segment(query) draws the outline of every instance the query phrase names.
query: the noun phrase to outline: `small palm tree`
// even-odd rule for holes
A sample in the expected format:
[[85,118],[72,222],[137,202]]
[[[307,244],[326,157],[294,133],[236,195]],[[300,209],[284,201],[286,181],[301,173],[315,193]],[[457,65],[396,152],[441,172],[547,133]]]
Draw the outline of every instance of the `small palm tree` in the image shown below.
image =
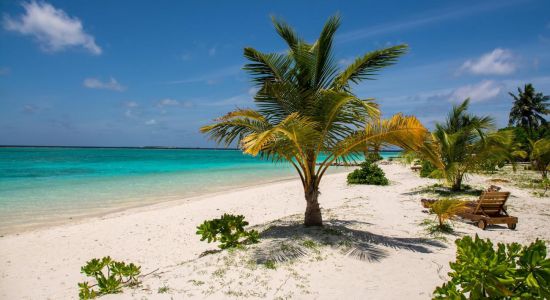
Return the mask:
[[452,190],[456,191],[461,189],[463,180],[467,174],[479,168],[487,159],[509,159],[512,154],[510,152],[513,135],[512,131],[489,132],[494,126],[494,120],[487,116],[480,117],[467,113],[470,99],[466,99],[462,104],[454,106],[448,116],[445,123],[437,123],[436,128],[424,143],[423,147],[419,149],[420,156],[431,163],[438,169],[434,174],[439,177],[445,178],[450,185]]
[[308,43],[297,35],[293,29],[284,22],[273,19],[275,29],[289,47],[286,53],[263,53],[252,48],[244,48],[244,55],[250,62],[244,67],[252,76],[259,89],[254,98],[257,109],[237,109],[217,119],[214,124],[202,127],[201,131],[220,143],[231,144],[236,141],[244,153],[276,161],[288,161],[296,170],[303,185],[306,203],[304,225],[322,226],[322,217],[318,199],[320,182],[329,167],[335,162],[353,160],[373,145],[396,145],[405,149],[411,149],[420,145],[427,131],[415,117],[396,115],[387,120],[380,120],[378,107],[372,99],[361,99],[352,93],[352,85],[366,79],[372,79],[381,69],[394,63],[407,49],[407,45],[399,45],[371,52],[359,57],[347,67],[340,69],[333,55],[333,40],[341,19],[335,15],[327,21],[317,41]]
[[467,205],[465,201],[462,201],[454,199],[442,199],[432,203],[429,207],[431,212],[437,216],[438,223],[438,227],[441,231],[445,229],[445,222],[466,209]]
[[550,138],[544,138],[534,141],[530,141],[530,145],[531,151],[530,158],[533,168],[541,173],[543,179],[546,179],[547,177],[550,166]]
[[517,96],[510,92],[509,94],[513,97],[514,103],[509,115],[509,125],[515,125],[524,128],[528,133],[531,138],[534,138],[535,129],[542,125],[547,123],[545,116],[550,113],[549,105],[548,101],[550,101],[550,96],[546,95],[546,96],[541,93],[537,93],[531,83],[524,86],[523,92],[519,87]]

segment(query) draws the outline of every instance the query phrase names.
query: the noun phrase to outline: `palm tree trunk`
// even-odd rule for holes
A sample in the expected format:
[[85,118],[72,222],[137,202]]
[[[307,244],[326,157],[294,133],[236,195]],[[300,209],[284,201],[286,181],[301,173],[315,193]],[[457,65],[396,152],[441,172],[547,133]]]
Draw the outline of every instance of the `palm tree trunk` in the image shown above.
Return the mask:
[[463,178],[463,175],[461,174],[457,176],[456,176],[452,186],[451,189],[453,191],[460,191],[461,189],[462,182]]
[[323,226],[321,212],[318,200],[319,190],[317,185],[314,180],[313,182],[306,185],[304,190],[305,192],[306,208],[304,220],[304,226]]

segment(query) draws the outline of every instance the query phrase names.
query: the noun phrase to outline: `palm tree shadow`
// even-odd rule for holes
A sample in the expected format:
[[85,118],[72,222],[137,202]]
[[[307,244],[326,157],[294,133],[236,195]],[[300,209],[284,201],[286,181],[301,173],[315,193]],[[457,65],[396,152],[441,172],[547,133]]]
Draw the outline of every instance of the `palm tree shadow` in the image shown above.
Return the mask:
[[362,230],[350,228],[354,225],[360,224],[360,222],[341,220],[328,220],[323,227],[306,227],[296,221],[278,221],[267,225],[266,229],[261,232],[261,236],[264,241],[254,247],[253,257],[257,263],[266,263],[267,261],[282,262],[293,260],[302,257],[320,254],[321,247],[328,247],[343,255],[363,261],[377,262],[387,257],[389,253],[387,248],[400,249],[422,253],[431,253],[433,247],[444,248],[445,244],[435,240],[424,238],[415,238],[393,237],[381,235]]

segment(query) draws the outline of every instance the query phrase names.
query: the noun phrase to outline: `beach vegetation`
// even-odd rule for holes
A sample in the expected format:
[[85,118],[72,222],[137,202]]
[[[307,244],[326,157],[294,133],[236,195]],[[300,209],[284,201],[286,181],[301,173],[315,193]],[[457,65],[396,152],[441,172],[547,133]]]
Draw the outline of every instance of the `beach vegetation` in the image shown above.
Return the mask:
[[419,173],[420,177],[427,178],[437,178],[438,174],[438,172],[433,172],[437,170],[437,169],[430,161],[426,160],[421,160],[421,168]]
[[368,152],[365,156],[365,160],[368,161],[375,162],[383,160],[383,157],[380,155],[379,151],[370,151],[372,152]]
[[533,169],[541,173],[543,179],[546,179],[548,176],[548,172],[550,169],[550,138],[544,138],[534,141],[530,141],[530,147],[531,149],[530,158]]
[[434,292],[434,299],[550,299],[550,259],[547,255],[547,250],[545,242],[538,239],[534,242],[527,246],[516,243],[505,244],[499,243],[495,250],[492,241],[480,239],[476,234],[475,238],[468,236],[455,241],[457,248],[456,261],[449,263],[452,271],[448,273],[450,280],[441,286],[436,288]]
[[541,127],[546,127],[547,122],[545,116],[550,113],[549,104],[550,106],[550,96],[536,91],[532,84],[525,84],[523,90],[519,86],[517,95],[510,92],[509,94],[514,100],[514,102],[509,115],[509,125],[514,125],[523,129],[527,132],[529,138],[533,140],[537,138],[537,133]]
[[81,268],[81,272],[87,276],[95,279],[96,283],[91,285],[87,282],[78,283],[80,299],[92,299],[98,296],[108,294],[113,294],[122,292],[122,288],[126,286],[134,286],[139,284],[138,276],[141,274],[141,267],[132,263],[127,264],[123,262],[116,261],[107,256],[100,259],[93,259],[89,261]]
[[452,228],[450,226],[447,221],[451,219],[459,213],[465,210],[467,202],[459,200],[453,199],[448,199],[444,198],[437,201],[429,205],[430,212],[436,215],[437,227],[434,229],[444,232],[452,232]]
[[169,286],[163,285],[163,286],[158,288],[157,293],[161,294],[164,293],[168,293],[170,290]]
[[419,151],[419,155],[438,169],[431,173],[445,179],[453,191],[461,190],[463,181],[469,173],[477,171],[489,159],[496,161],[512,160],[512,156],[516,154],[512,151],[513,137],[513,131],[491,131],[494,127],[494,120],[488,116],[477,116],[467,112],[471,100],[467,99],[460,104],[454,106],[444,122],[436,124],[435,129],[427,138],[423,146]]
[[268,260],[264,262],[264,266],[268,269],[270,269],[275,270],[276,268],[276,264],[274,260]]
[[218,218],[205,221],[197,227],[197,234],[201,236],[201,241],[207,240],[208,243],[219,241],[219,248],[224,249],[239,247],[248,244],[259,243],[259,233],[255,230],[247,231],[243,228],[249,224],[243,215],[237,215],[225,214]]
[[348,174],[347,179],[348,184],[356,184],[379,185],[388,185],[389,181],[386,177],[384,171],[376,164],[370,161],[366,161],[361,164],[359,168]]
[[202,127],[201,131],[217,142],[228,146],[237,144],[245,153],[274,161],[285,161],[294,167],[302,183],[306,205],[304,220],[305,226],[321,226],[323,222],[319,201],[319,185],[328,168],[335,164],[354,161],[370,149],[392,145],[405,149],[414,149],[422,144],[427,131],[415,116],[394,115],[388,119],[381,119],[378,106],[373,99],[362,99],[353,93],[353,86],[365,80],[371,80],[383,69],[395,63],[407,50],[407,45],[397,45],[372,51],[358,57],[349,65],[342,67],[334,56],[334,37],[340,25],[340,16],[332,16],[325,24],[318,39],[312,43],[305,41],[286,22],[273,18],[276,31],[288,46],[287,51],[267,53],[251,48],[244,48],[244,56],[249,62],[243,68],[251,75],[257,91],[254,96],[256,109],[236,109],[217,119],[213,124]]

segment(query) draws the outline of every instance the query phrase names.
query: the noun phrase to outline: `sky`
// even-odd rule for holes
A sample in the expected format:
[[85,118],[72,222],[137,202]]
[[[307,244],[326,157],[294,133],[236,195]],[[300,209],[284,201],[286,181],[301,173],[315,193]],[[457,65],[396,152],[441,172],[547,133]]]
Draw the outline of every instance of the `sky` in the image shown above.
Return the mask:
[[390,4],[383,1],[317,1],[314,6],[310,1],[73,1],[0,1],[0,145],[131,146],[216,147],[198,129],[220,115],[236,108],[255,107],[252,98],[254,91],[250,78],[241,68],[246,62],[242,54],[244,47],[253,47],[264,52],[282,52],[286,46],[274,31],[270,16],[284,19],[307,41],[314,42],[328,16],[339,13],[343,20],[334,44],[336,60],[342,69],[356,57],[380,48],[406,43],[411,49],[397,64],[382,71],[377,78],[354,86],[354,93],[363,98],[375,98],[385,118],[396,113],[414,114],[429,128],[443,119],[452,106],[466,98],[471,97],[471,112],[494,117],[499,127],[506,126],[512,99],[508,94],[526,83],[532,83],[539,92],[550,93],[550,0],[469,1],[395,1]]

